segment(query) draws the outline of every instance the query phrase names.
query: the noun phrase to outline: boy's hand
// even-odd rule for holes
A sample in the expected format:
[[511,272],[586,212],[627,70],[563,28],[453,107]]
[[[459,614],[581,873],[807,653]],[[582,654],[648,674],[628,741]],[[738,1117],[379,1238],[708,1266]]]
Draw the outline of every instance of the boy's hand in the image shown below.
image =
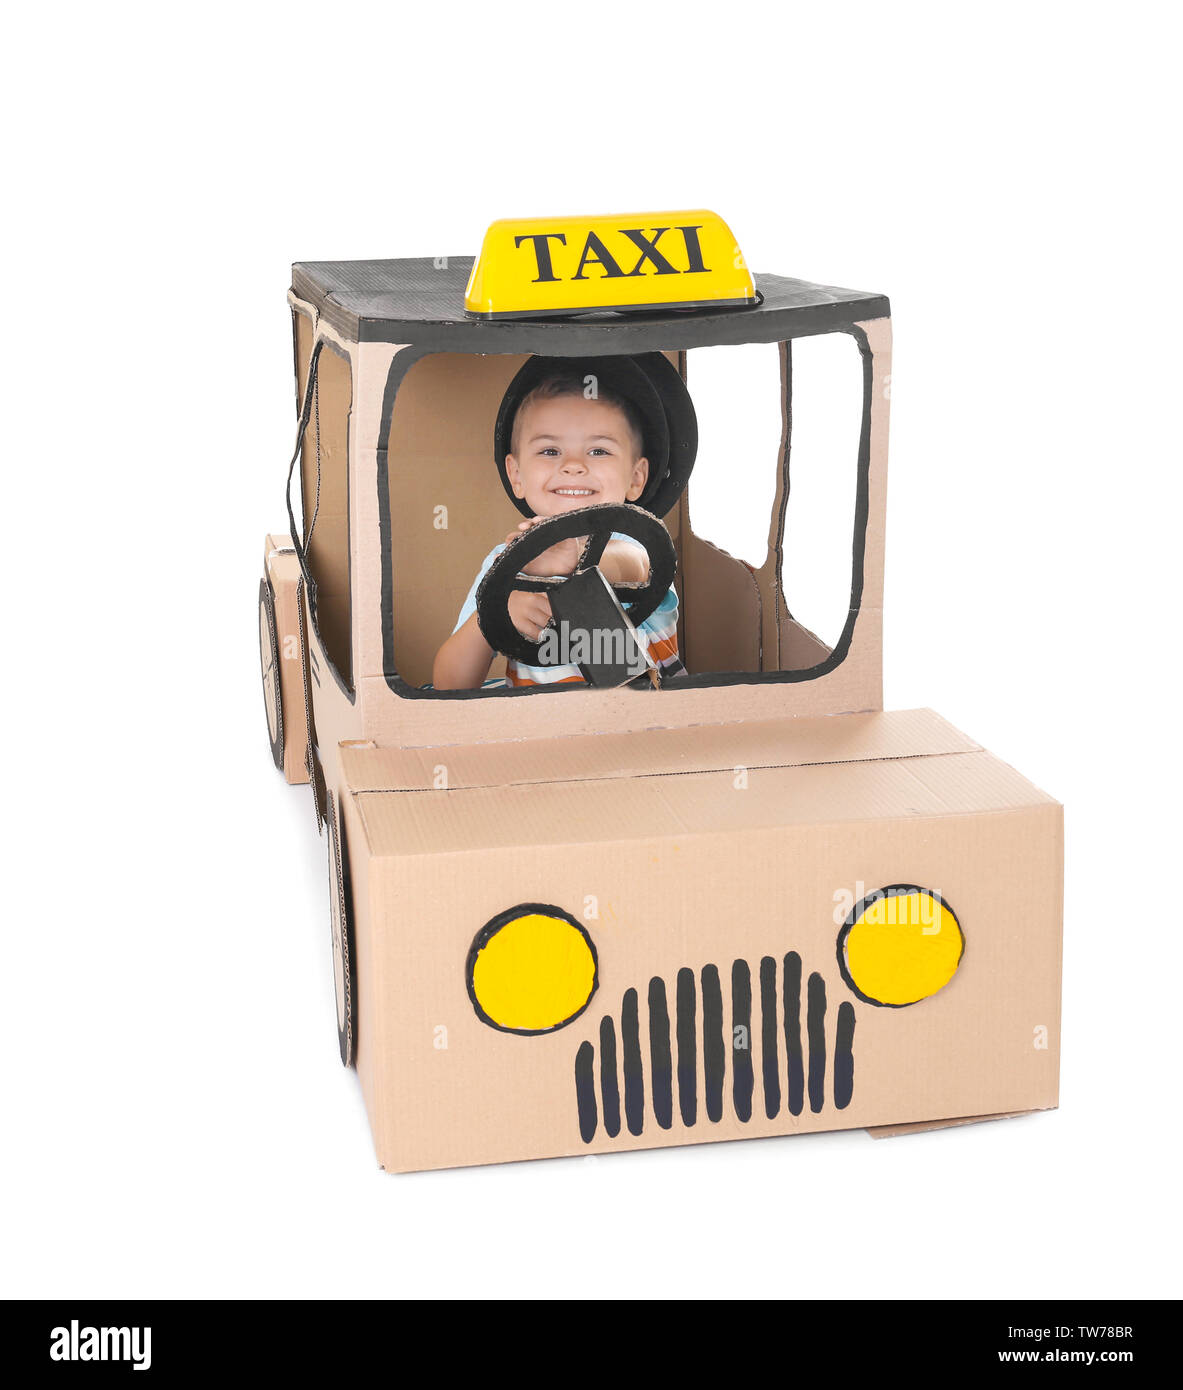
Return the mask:
[[[521,573],[543,576],[568,575],[573,572],[587,541],[587,537],[576,537],[557,543],[546,550],[519,571]],[[523,522],[507,536],[506,543],[511,542],[546,518],[534,517]]]
[[543,629],[552,617],[550,601],[546,595],[513,590],[508,598],[508,612],[514,626],[521,635],[532,641],[539,640]]

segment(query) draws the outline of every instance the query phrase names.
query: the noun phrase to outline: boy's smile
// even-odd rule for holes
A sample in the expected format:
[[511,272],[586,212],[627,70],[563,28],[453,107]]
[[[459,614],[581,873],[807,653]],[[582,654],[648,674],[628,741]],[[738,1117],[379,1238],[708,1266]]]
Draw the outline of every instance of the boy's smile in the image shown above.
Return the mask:
[[550,516],[587,506],[636,500],[643,492],[648,474],[648,460],[639,456],[639,445],[622,410],[606,401],[566,395],[530,403],[520,414],[515,433],[516,452],[506,456],[506,472],[515,496],[523,499],[537,516]]

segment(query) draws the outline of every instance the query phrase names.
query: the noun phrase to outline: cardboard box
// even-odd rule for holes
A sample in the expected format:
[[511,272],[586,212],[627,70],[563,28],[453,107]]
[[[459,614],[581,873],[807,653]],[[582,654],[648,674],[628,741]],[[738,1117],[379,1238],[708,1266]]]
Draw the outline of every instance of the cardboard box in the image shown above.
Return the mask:
[[[1061,807],[928,711],[576,738],[561,745],[473,746],[427,752],[348,747],[344,767],[360,989],[357,1057],[382,1165],[397,1171],[1046,1108],[1057,1103],[1060,955]],[[522,905],[551,904],[580,924],[595,947],[597,983],[583,1014],[564,1028],[534,1035],[502,1031],[482,1019],[469,995],[467,957],[483,926]],[[875,890],[902,882],[934,889],[955,912],[966,944],[955,975],[939,992],[904,1009],[859,1000],[843,978],[837,943],[852,906]]]
[[[473,321],[461,309],[470,260],[297,264],[291,289],[301,426],[293,468],[304,515],[288,510],[294,556],[269,554],[267,575],[304,649],[301,682],[282,681],[283,765],[293,781],[299,734],[328,839],[340,1054],[358,1070],[381,1165],[399,1171],[862,1126],[883,1132],[1055,1106],[1059,1055],[1062,822],[1059,804],[929,711],[882,712],[881,657],[890,323],[884,297],[757,274],[758,307],[557,322]],[[519,520],[492,465],[491,429],[506,387],[528,355],[664,354],[684,376],[694,347],[748,342],[779,344],[783,427],[766,562],[747,566],[692,531],[686,493],[663,516],[678,555],[679,647],[689,674],[664,688],[433,691],[422,688],[484,556]],[[795,620],[782,587],[784,511],[790,479],[793,342],[822,332],[847,333],[860,347],[863,389],[849,619],[832,648]]]

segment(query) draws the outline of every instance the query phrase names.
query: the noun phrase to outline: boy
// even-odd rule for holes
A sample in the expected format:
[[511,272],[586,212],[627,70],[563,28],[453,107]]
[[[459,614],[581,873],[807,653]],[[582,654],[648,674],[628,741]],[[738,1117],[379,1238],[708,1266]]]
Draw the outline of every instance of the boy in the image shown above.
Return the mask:
[[[536,514],[506,538],[507,542],[542,519],[596,504],[635,502],[644,492],[649,473],[639,412],[627,398],[601,385],[594,399],[586,396],[583,378],[571,372],[544,377],[523,399],[515,415],[504,470],[515,495]],[[435,689],[477,688],[483,683],[495,654],[479,629],[475,607],[477,587],[492,562],[505,547],[503,543],[488,554],[463,606],[452,636],[439,648],[432,671]],[[656,610],[637,629],[658,667],[679,668],[676,633],[677,599],[672,586]],[[649,564],[645,550],[629,538],[613,536],[598,565],[608,582],[642,582],[648,578]],[[517,631],[536,641],[552,616],[548,596],[515,590],[509,598],[509,615]],[[585,542],[577,537],[551,546],[521,572],[537,575],[571,575]],[[533,667],[507,661],[507,685],[584,683],[576,666]]]

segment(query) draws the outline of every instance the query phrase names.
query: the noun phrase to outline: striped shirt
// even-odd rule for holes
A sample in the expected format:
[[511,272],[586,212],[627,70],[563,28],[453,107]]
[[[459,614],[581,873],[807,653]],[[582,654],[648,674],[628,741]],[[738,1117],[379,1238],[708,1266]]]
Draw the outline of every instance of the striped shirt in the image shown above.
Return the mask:
[[[678,603],[675,590],[672,585],[654,612],[637,627],[637,635],[662,675],[673,675],[683,669],[678,652],[677,631]],[[532,666],[507,658],[506,683],[510,686],[587,683],[575,665]],[[485,559],[460,612],[454,631],[463,625],[476,610],[476,594],[481,582],[494,560],[506,548],[503,543],[493,549]],[[614,532],[612,539],[639,545],[631,538]],[[627,610],[630,606],[626,601],[622,606]]]

